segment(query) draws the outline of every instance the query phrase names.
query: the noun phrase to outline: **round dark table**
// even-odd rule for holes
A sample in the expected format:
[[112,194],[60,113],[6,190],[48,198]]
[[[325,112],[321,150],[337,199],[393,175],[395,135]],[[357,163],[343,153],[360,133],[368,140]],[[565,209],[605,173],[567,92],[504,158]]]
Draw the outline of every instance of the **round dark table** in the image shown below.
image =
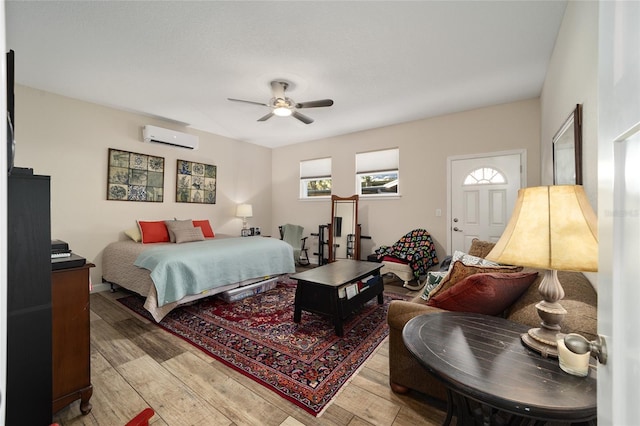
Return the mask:
[[403,340],[410,353],[426,368],[447,387],[449,397],[446,424],[450,421],[455,407],[458,424],[473,424],[479,413],[472,413],[468,399],[480,404],[482,424],[489,424],[497,412],[509,413],[513,416],[539,420],[573,423],[595,420],[597,412],[597,392],[596,369],[592,363],[587,377],[578,377],[567,374],[559,368],[557,359],[545,358],[523,346],[520,337],[529,327],[497,317],[457,312],[444,312],[422,315],[411,319],[403,328]]

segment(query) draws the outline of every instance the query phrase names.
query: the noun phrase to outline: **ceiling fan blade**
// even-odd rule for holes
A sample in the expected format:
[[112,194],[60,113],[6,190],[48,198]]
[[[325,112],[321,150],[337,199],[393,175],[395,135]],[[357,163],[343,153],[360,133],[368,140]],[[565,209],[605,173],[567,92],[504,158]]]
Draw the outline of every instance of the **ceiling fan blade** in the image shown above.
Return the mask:
[[238,99],[231,98],[227,98],[229,101],[240,102],[258,105],[265,106],[269,107],[270,105],[269,104],[251,101]]
[[265,121],[272,117],[274,114],[275,113],[271,112],[269,113],[257,120],[258,121]]
[[297,108],[307,108],[324,107],[328,107],[333,105],[333,100],[329,99],[325,99],[321,100],[311,101],[306,102],[298,103],[294,106]]
[[292,116],[304,123],[306,124],[310,124],[314,122],[314,120],[307,116],[300,113],[296,111],[292,111]]

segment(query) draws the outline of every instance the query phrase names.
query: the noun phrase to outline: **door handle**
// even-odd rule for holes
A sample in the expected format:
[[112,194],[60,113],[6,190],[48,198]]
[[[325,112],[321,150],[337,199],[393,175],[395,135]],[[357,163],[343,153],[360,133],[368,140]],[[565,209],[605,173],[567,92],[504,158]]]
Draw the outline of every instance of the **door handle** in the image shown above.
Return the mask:
[[453,231],[458,232],[463,232],[463,230],[458,228],[459,227],[455,227],[454,226]]

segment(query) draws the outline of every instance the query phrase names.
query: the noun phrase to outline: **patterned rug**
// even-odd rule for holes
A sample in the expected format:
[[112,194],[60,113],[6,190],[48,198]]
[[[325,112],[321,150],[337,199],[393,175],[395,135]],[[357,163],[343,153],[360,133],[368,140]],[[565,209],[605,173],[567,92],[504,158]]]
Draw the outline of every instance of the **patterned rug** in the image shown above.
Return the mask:
[[[294,280],[284,279],[272,290],[230,304],[215,297],[203,299],[191,305],[178,308],[169,313],[158,325],[184,339],[205,352],[289,400],[317,417],[340,389],[368,358],[388,334],[386,319],[387,307],[391,300],[404,300],[402,295],[385,292],[383,305],[379,305],[375,297],[345,322],[343,338],[335,336],[333,324],[327,317],[303,311],[300,324],[293,323],[293,309],[296,285]],[[117,300],[134,311],[152,321],[151,317],[143,307],[144,299],[139,296],[128,296]]]

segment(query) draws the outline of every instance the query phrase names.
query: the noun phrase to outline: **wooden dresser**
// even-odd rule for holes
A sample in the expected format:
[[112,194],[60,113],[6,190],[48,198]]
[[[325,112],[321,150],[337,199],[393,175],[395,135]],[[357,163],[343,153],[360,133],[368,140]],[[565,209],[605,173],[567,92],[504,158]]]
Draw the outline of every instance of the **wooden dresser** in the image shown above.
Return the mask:
[[88,263],[83,266],[74,268],[54,270],[51,274],[52,296],[52,346],[53,392],[52,413],[56,412],[78,399],[82,400],[79,407],[83,415],[89,413],[92,407],[89,401],[92,395],[93,389],[91,382],[90,359],[90,313],[89,288],[90,282],[89,271],[95,265]]

